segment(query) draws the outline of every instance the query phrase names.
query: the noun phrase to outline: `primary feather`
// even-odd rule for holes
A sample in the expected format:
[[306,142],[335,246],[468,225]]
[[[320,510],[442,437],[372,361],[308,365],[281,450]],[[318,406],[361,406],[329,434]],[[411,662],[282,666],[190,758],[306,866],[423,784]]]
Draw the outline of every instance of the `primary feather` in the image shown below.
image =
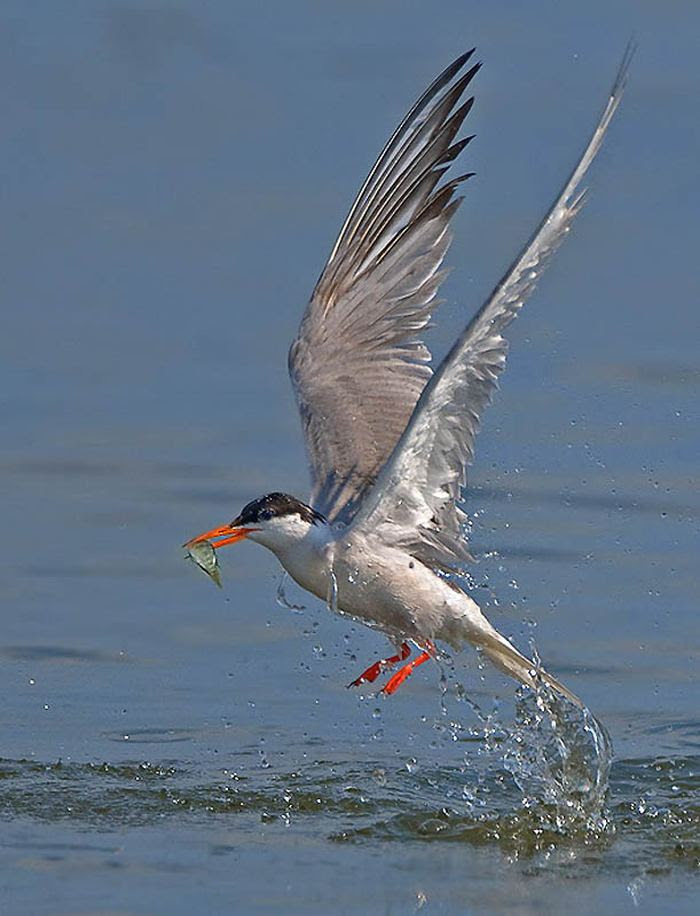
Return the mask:
[[471,462],[482,411],[490,399],[505,363],[508,344],[502,333],[518,313],[579,211],[585,191],[579,189],[586,172],[599,150],[608,127],[620,102],[633,49],[628,47],[601,118],[580,159],[548,213],[478,313],[467,326],[424,389],[404,433],[354,519],[353,530],[373,531],[384,543],[397,545],[433,567],[458,571],[469,557],[464,536],[465,515],[458,503],[466,478],[466,466]]
[[430,353],[420,336],[437,304],[436,296],[444,273],[439,269],[451,240],[448,225],[461,200],[453,195],[466,174],[444,182],[443,175],[471,138],[454,141],[474,99],[459,104],[480,64],[466,69],[472,50],[452,62],[417,101],[387,143],[356,198],[309,303],[289,355],[289,369],[299,406],[312,475],[311,503],[332,521],[348,522],[402,434],[430,374]]

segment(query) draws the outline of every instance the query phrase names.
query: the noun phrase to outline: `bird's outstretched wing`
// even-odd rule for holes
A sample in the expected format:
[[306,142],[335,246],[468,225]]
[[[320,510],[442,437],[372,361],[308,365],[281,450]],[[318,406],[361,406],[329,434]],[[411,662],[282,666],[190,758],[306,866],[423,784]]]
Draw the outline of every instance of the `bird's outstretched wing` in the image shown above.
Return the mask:
[[442,181],[444,174],[472,137],[454,140],[474,100],[460,101],[479,65],[466,69],[473,50],[458,58],[440,74],[407,114],[383,150],[357,196],[314,291],[289,354],[289,368],[300,411],[312,475],[312,504],[330,518],[348,521],[366,489],[372,484],[399,438],[431,373],[429,351],[419,337],[438,302],[435,297],[445,272],[439,269],[451,240],[448,225],[462,198],[453,195],[468,174]]
[[466,465],[471,462],[481,414],[490,399],[506,360],[507,344],[502,332],[518,313],[526,297],[531,293],[547,262],[568,231],[585,194],[579,187],[600,146],[621,99],[633,50],[629,46],[601,117],[588,145],[550,211],[488,299],[453,346],[424,389],[403,435],[356,515],[351,527],[375,533],[386,543],[400,545],[419,559],[445,571],[459,570],[469,558],[464,533],[465,515],[457,504],[466,481]]

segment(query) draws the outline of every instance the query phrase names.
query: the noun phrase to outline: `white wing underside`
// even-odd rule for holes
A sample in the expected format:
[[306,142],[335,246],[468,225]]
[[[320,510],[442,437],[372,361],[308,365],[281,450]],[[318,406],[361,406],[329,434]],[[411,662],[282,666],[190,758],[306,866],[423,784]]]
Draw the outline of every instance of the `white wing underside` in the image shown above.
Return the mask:
[[289,353],[289,368],[301,415],[312,477],[311,504],[330,519],[347,523],[397,443],[431,374],[430,352],[419,337],[438,303],[436,297],[444,272],[439,269],[450,243],[449,223],[461,200],[453,194],[466,175],[443,181],[444,174],[471,138],[454,141],[474,99],[462,102],[463,93],[480,66],[464,68],[473,51],[451,63],[419,99],[391,137],[358,194],[315,289]]
[[366,495],[352,523],[352,528],[378,536],[384,543],[400,546],[427,564],[448,571],[458,571],[469,558],[464,531],[465,515],[458,504],[466,478],[466,467],[472,460],[481,413],[491,397],[506,360],[507,346],[503,333],[535,286],[551,256],[565,236],[583,201],[582,181],[601,144],[621,99],[633,48],[627,49],[605,108],[590,141],[573,172],[542,223],[477,314],[463,332],[424,389],[405,430],[374,484]]

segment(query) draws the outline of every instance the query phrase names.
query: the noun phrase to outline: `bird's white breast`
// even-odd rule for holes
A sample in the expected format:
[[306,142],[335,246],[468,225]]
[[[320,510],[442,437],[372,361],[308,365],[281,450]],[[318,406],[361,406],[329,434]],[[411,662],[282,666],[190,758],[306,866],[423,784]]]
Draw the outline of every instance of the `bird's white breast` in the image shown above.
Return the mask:
[[397,637],[440,638],[455,643],[462,640],[453,632],[455,623],[460,632],[471,605],[479,612],[469,597],[453,589],[430,569],[401,550],[388,547],[379,541],[339,535],[330,528],[318,526],[307,537],[276,552],[284,568],[301,587],[314,594],[340,613],[348,615]]

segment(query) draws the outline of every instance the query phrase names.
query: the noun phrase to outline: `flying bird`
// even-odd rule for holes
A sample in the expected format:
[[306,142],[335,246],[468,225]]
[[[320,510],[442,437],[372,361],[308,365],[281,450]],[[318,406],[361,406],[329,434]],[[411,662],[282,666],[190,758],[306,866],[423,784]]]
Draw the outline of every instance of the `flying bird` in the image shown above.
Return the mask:
[[[349,687],[375,681],[385,670],[403,663],[381,689],[391,695],[417,666],[437,656],[440,641],[458,649],[471,642],[501,670],[531,688],[542,682],[580,707],[581,701],[554,677],[522,654],[489,622],[469,593],[461,575],[472,560],[466,540],[467,517],[461,503],[482,412],[490,400],[507,357],[506,333],[579,210],[586,192],[580,188],[621,100],[633,49],[629,46],[592,138],[546,216],[436,369],[421,335],[439,302],[437,294],[445,273],[442,264],[452,239],[450,223],[463,198],[457,192],[473,173],[449,174],[472,137],[457,138],[475,100],[465,95],[481,64],[472,64],[474,49],[458,57],[427,88],[394,131],[358,193],[310,299],[289,352],[289,371],[298,403],[313,483],[308,503],[278,491],[250,501],[232,521],[192,538],[185,546],[195,551],[211,543],[216,549],[248,538],[272,551],[292,579],[335,611],[383,632],[394,646],[393,654],[370,665]],[[207,558],[210,575],[215,560]],[[409,661],[413,646],[419,653]]]

